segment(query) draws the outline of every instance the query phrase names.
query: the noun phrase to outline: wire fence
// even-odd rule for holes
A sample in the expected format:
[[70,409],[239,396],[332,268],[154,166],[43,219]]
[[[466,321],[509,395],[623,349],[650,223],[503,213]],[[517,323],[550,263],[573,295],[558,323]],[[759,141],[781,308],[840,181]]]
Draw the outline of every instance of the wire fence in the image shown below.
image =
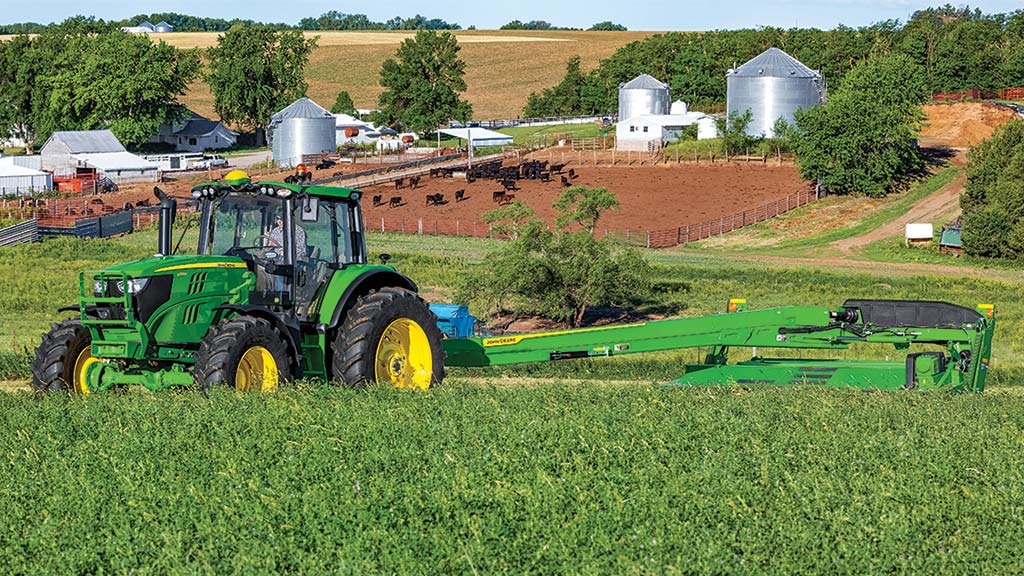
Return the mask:
[[[706,239],[759,223],[813,202],[819,197],[814,190],[800,190],[793,194],[743,210],[692,224],[687,224],[671,228],[654,230],[650,229],[604,230],[598,234],[618,238],[628,244],[650,248],[666,248]],[[366,220],[365,227],[369,230],[410,234],[476,237],[502,237],[483,221],[429,218],[388,217],[381,215]]]

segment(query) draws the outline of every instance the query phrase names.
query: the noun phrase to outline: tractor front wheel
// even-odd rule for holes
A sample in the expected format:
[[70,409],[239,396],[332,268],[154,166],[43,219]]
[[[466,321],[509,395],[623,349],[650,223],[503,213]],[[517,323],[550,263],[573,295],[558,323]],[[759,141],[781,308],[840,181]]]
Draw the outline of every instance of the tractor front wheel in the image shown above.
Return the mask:
[[369,382],[391,385],[395,387],[424,390],[444,379],[443,353],[437,319],[428,306],[416,293],[402,288],[387,287],[372,292],[359,298],[348,312],[344,323],[335,340],[332,367],[333,377],[349,385],[362,385]]
[[91,332],[82,325],[80,319],[72,318],[53,325],[50,331],[44,335],[41,344],[36,349],[31,367],[33,388],[36,393],[67,391],[79,394],[88,394],[89,390],[85,382],[85,375],[89,365],[100,361],[91,356]]
[[236,316],[211,328],[201,342],[196,358],[194,377],[201,389],[205,391],[214,386],[224,385],[243,391],[269,391],[290,380],[288,348],[282,337],[268,320],[251,316]]

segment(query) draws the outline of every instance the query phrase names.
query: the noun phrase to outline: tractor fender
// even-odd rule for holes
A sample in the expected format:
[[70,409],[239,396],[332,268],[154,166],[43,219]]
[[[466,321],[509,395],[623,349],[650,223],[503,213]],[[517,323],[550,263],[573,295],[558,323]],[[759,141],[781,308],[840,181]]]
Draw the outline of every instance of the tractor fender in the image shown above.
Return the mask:
[[302,377],[297,371],[302,364],[299,357],[300,351],[299,343],[301,336],[298,326],[290,326],[277,314],[265,306],[232,304],[223,304],[216,307],[214,311],[222,310],[236,313],[240,315],[246,315],[258,317],[269,321],[283,336],[291,354],[292,373],[297,377]]
[[355,302],[358,297],[380,288],[387,287],[398,287],[407,289],[413,292],[418,292],[418,287],[411,279],[393,270],[381,269],[373,269],[365,272],[357,277],[350,283],[336,303],[327,328],[334,331],[344,320],[344,314]]

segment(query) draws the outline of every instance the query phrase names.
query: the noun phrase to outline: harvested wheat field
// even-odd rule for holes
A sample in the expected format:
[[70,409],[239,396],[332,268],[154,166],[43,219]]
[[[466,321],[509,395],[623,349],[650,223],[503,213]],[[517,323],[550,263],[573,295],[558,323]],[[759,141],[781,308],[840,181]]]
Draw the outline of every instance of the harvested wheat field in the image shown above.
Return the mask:
[[[617,196],[622,208],[606,212],[599,224],[599,230],[663,230],[725,217],[793,194],[812,191],[811,183],[801,180],[795,166],[742,165],[721,163],[639,167],[566,166],[565,175],[571,167],[577,174],[572,184],[607,188]],[[449,179],[424,177],[418,188],[396,190],[393,184],[366,188],[362,205],[368,229],[380,229],[382,216],[387,230],[400,229],[403,223],[407,232],[416,232],[419,219],[423,219],[425,232],[453,232],[458,221],[459,233],[472,234],[475,225],[479,234],[487,228],[482,219],[484,212],[495,209],[494,194],[504,189],[493,180],[478,180],[471,184],[460,178]],[[518,199],[526,201],[541,219],[551,223],[556,215],[552,205],[562,190],[560,175],[554,175],[551,182],[519,180],[521,190],[511,192]],[[426,195],[443,193],[445,204],[427,206]],[[401,205],[392,207],[389,200],[401,196]],[[455,200],[457,190],[464,190],[465,200]],[[373,196],[380,196],[381,206],[374,206]]]
[[996,129],[1012,119],[1020,117],[1015,111],[1008,107],[985,102],[960,102],[947,104],[931,104],[923,106],[927,119],[927,124],[922,131],[920,141],[923,146],[969,147],[976,145],[990,137]]
[[[584,69],[590,69],[627,43],[656,34],[651,32],[523,31],[455,31],[455,35],[461,46],[460,56],[466,63],[467,100],[472,104],[475,118],[513,118],[520,114],[529,94],[557,84],[564,76],[566,60],[579,54]],[[330,107],[340,90],[347,90],[358,108],[375,108],[382,89],[378,83],[381,66],[385,60],[392,57],[402,41],[413,36],[411,32],[328,32],[307,32],[307,36],[319,36],[318,46],[311,56],[306,71],[309,97],[325,107]],[[172,33],[158,35],[159,39],[181,48],[208,47],[216,44],[218,33]],[[198,113],[215,117],[212,95],[206,83],[195,82],[182,102]]]

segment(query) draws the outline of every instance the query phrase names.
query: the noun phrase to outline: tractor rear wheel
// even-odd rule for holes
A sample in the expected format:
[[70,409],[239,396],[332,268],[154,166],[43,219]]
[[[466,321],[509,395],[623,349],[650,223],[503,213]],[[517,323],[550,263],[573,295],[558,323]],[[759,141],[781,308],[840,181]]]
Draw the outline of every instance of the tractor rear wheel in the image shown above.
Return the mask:
[[269,391],[290,380],[288,348],[282,337],[268,320],[251,316],[237,316],[212,327],[200,343],[193,376],[201,389],[205,391],[214,386],[227,386],[243,391]]
[[88,367],[99,360],[91,356],[91,332],[82,325],[80,319],[72,318],[52,325],[51,330],[43,336],[41,344],[35,349],[35,356],[31,365],[33,390],[37,393],[68,391],[79,394],[89,394],[84,378]]
[[348,312],[344,323],[335,340],[332,367],[333,377],[349,385],[363,385],[368,382],[392,385],[396,387],[423,390],[441,382],[445,376],[440,331],[437,325],[437,318],[423,299],[413,292],[402,288],[386,287],[362,296]]

